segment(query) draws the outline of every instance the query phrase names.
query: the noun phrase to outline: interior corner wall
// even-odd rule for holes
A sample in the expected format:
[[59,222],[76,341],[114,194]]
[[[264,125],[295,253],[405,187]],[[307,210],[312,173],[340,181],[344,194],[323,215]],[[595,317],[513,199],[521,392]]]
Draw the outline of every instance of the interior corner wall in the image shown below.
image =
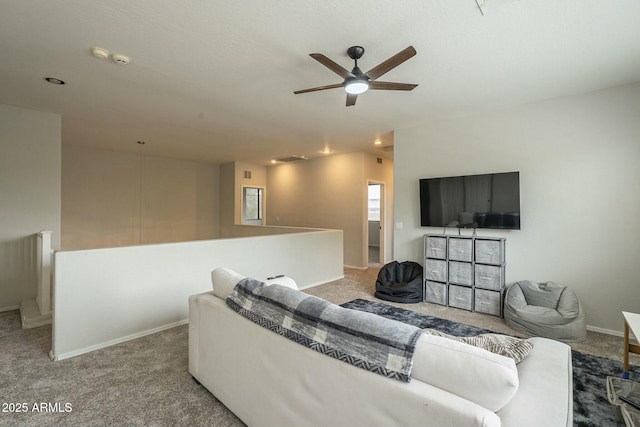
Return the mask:
[[150,156],[139,156],[133,153],[118,152],[90,147],[62,144],[62,249],[71,250],[210,239],[219,237],[219,165]]
[[220,211],[220,235],[222,238],[229,237],[228,233],[235,223],[235,212],[236,208],[235,195],[236,188],[235,163],[232,162],[220,165],[219,199]]
[[424,233],[442,232],[442,228],[419,227],[419,179],[423,178],[509,171],[520,171],[521,231],[478,230],[478,235],[506,237],[506,276],[508,283],[526,279],[539,282],[553,281],[570,286],[575,290],[585,310],[587,323],[591,328],[620,332],[623,325],[621,310],[638,311],[640,307],[639,279],[640,275],[640,166],[640,84],[632,84],[591,93],[554,99],[500,111],[483,113],[470,117],[435,122],[395,132],[395,221],[404,223],[403,229],[395,232],[395,256],[422,262],[422,237]]
[[56,114],[39,112],[0,104],[0,312],[4,309],[17,308],[23,300],[29,300],[36,296],[37,277],[36,262],[36,241],[35,234],[43,230],[52,230],[52,247],[59,250],[60,240],[61,181],[61,117]]
[[[242,223],[242,191],[243,186],[267,187],[267,176],[266,167],[242,162],[231,162],[220,165],[220,181],[219,185],[220,205],[220,237],[225,238],[230,237],[234,237],[237,233],[235,226]],[[245,170],[251,172],[251,178],[245,178],[244,174]]]
[[267,224],[285,226],[336,229],[343,229],[344,243],[344,265],[363,268],[367,266],[363,245],[366,229],[364,213],[366,209],[366,182],[364,165],[366,153],[354,152],[267,167]]

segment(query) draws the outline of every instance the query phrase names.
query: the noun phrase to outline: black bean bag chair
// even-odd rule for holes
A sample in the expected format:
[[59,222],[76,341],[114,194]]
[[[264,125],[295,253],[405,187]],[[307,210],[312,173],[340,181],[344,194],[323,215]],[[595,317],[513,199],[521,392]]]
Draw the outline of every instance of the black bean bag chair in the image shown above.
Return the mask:
[[383,266],[378,275],[376,282],[376,286],[375,297],[385,300],[402,303],[417,303],[423,301],[423,270],[421,265],[415,262],[407,261],[400,263],[394,261]]

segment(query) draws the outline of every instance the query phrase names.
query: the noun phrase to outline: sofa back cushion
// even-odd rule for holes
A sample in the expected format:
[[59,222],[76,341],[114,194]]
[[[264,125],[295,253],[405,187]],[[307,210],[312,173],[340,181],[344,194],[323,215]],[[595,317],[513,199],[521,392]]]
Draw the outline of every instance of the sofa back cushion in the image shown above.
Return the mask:
[[298,287],[296,283],[291,277],[286,276],[282,275],[284,276],[280,276],[272,278],[268,278],[268,279],[263,281],[263,283],[267,286],[271,285],[276,284],[283,286],[296,290],[298,290]]
[[[230,269],[223,267],[218,267],[211,272],[212,285],[214,295],[224,300],[231,294],[237,284],[246,277]],[[298,289],[296,282],[290,277],[282,275],[262,281],[267,285],[277,284],[294,289]]]
[[239,281],[246,278],[232,270],[222,267],[218,267],[211,272],[212,286],[214,295],[224,300],[229,296]]
[[519,382],[518,372],[514,360],[465,343],[434,335],[423,334],[417,342],[414,358],[412,377],[423,382],[430,384],[471,401],[494,412],[500,410],[511,400],[518,390]]

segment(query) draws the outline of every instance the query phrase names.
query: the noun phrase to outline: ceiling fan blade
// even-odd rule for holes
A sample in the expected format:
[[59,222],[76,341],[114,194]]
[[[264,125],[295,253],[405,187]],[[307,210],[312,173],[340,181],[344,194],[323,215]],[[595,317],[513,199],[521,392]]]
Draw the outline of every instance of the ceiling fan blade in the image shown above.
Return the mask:
[[369,89],[374,90],[400,90],[409,91],[414,89],[419,84],[397,83],[391,82],[387,82],[371,81],[369,84]]
[[344,85],[341,83],[336,83],[338,84],[334,84],[316,87],[302,90],[294,91],[294,94],[299,94],[317,91],[342,87]]
[[346,102],[346,106],[352,106],[356,104],[357,96],[359,95],[351,94],[347,94]]
[[346,79],[349,77],[353,77],[353,74],[349,71],[322,54],[317,53],[313,53],[309,55],[322,64],[326,67],[333,71],[344,79]]
[[372,69],[365,73],[371,80],[374,80],[396,67],[407,60],[416,55],[416,50],[412,47],[414,46],[410,46],[388,59]]

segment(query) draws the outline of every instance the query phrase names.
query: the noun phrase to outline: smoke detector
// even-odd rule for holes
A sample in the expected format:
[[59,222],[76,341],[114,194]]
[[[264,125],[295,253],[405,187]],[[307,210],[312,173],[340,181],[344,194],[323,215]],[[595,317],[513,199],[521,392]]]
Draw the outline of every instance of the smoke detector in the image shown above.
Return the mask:
[[125,65],[129,64],[130,60],[130,58],[129,57],[122,54],[114,53],[112,56],[113,61],[117,63],[118,64]]

